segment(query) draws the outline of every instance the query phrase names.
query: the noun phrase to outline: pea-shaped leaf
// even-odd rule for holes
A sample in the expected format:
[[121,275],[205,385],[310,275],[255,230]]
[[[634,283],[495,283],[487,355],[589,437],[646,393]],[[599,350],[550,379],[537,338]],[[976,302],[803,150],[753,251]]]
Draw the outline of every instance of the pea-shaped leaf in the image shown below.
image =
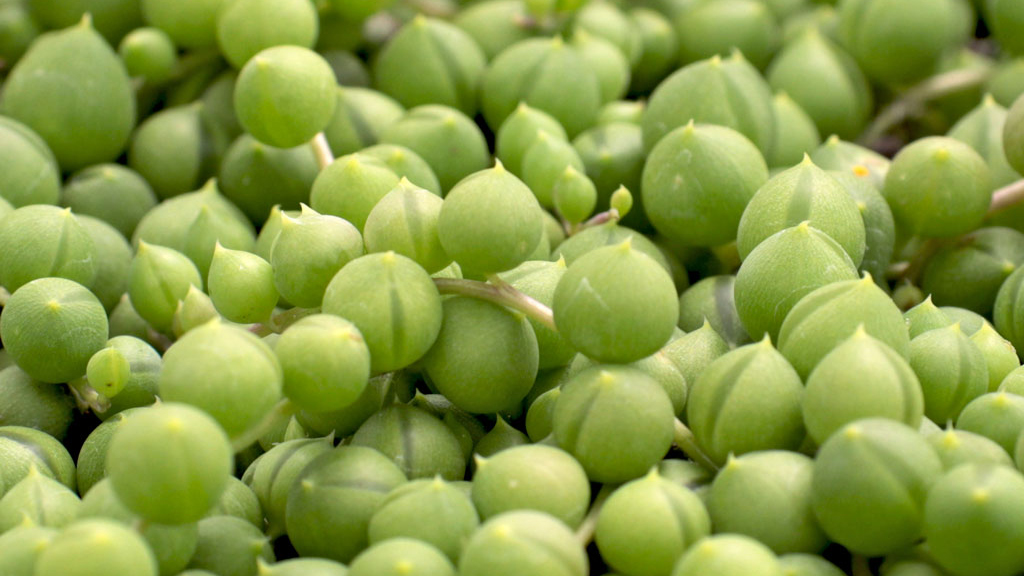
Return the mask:
[[940,566],[958,576],[1008,576],[1019,572],[1024,566],[1024,552],[1012,543],[1024,537],[1024,478],[1009,467],[971,464],[958,467],[941,477],[929,492],[925,508],[925,534],[933,556]]
[[576,150],[567,140],[551,135],[544,131],[538,131],[531,145],[527,148],[522,160],[522,169],[521,173],[523,181],[531,190],[543,206],[550,208],[554,206],[554,186],[567,167],[571,167],[578,171],[584,171],[584,164]]
[[741,534],[757,539],[779,554],[798,552],[817,553],[823,548],[827,541],[813,514],[811,507],[811,485],[813,461],[800,453],[781,451],[765,451],[750,453],[730,459],[715,478],[708,495],[708,509],[716,531]]
[[947,472],[958,466],[965,464],[993,464],[1013,466],[1013,461],[1008,453],[997,443],[983,435],[965,430],[958,430],[950,427],[945,430],[926,435],[926,439],[936,451]]
[[679,318],[678,325],[683,331],[691,332],[701,329],[706,320],[712,329],[733,346],[748,343],[750,339],[739,319],[733,295],[735,277],[730,275],[718,275],[703,279],[684,291],[679,300]]
[[818,288],[833,282],[856,279],[856,269],[848,254],[834,239],[805,222],[774,234],[754,248],[744,261],[736,276],[734,294],[737,310],[747,332],[753,338],[759,338],[766,332],[773,337],[777,335],[786,316],[801,298]]
[[438,234],[445,252],[465,270],[486,274],[509,270],[526,260],[541,240],[543,225],[540,209],[532,193],[521,181],[498,164],[495,168],[478,172],[458,184],[446,197],[438,219]]
[[586,228],[568,238],[554,249],[552,259],[564,259],[566,265],[572,265],[577,259],[585,254],[598,248],[620,244],[629,238],[632,249],[642,252],[660,264],[666,271],[671,273],[671,267],[667,258],[653,242],[642,234],[628,227],[610,220],[603,224]]
[[89,233],[70,210],[47,205],[33,205],[17,209],[0,219],[0,243],[7,247],[0,254],[0,283],[11,293],[30,281],[44,277],[62,277],[90,287],[96,278],[99,256],[98,248]]
[[989,381],[988,391],[992,392],[996,390],[1008,375],[1018,368],[1020,364],[1015,348],[996,331],[987,321],[979,330],[972,335],[971,339],[982,353],[985,358],[988,367]]
[[779,331],[779,349],[803,378],[807,377],[820,360],[861,326],[868,334],[884,343],[905,358],[909,352],[910,340],[904,318],[889,296],[876,285],[870,275],[865,275],[862,279],[836,282],[821,287],[801,298],[787,315]]
[[[530,444],[530,440],[528,436],[511,425],[499,414],[492,429],[477,441],[476,445],[472,448],[479,457],[488,457],[515,447]],[[479,467],[479,462],[474,462],[474,466]],[[528,402],[529,396],[524,401],[524,405]]]
[[178,302],[185,298],[191,286],[202,287],[203,283],[198,270],[190,260],[178,251],[161,246],[151,245],[141,241],[130,268],[128,292],[133,308],[150,324],[158,330],[169,332]]
[[829,235],[842,245],[856,265],[860,264],[864,251],[865,239],[864,226],[855,202],[841,185],[827,173],[813,164],[809,157],[805,156],[802,163],[775,176],[761,187],[747,205],[739,224],[737,243],[740,257],[744,258],[762,241],[776,232],[804,221]]
[[769,165],[773,167],[788,167],[798,164],[805,154],[809,154],[821,144],[821,137],[817,127],[804,109],[784,92],[777,92],[773,98],[773,108],[776,119],[776,133],[771,153],[766,159]]
[[421,155],[407,147],[395,144],[377,144],[359,151],[363,154],[377,159],[381,161],[400,177],[408,179],[411,183],[427,190],[440,198],[442,192],[440,183],[432,168]]
[[133,30],[124,36],[118,45],[118,53],[130,77],[137,77],[154,84],[166,81],[174,73],[174,67],[177,63],[177,48],[170,37],[162,30],[152,27],[141,27]]
[[74,401],[62,386],[42,383],[32,378],[15,365],[0,369],[0,392],[6,401],[0,408],[0,426],[19,426],[37,429],[59,439],[63,439],[74,417],[73,409]]
[[547,112],[530,106],[522,101],[511,114],[501,124],[496,136],[496,154],[506,168],[514,174],[522,175],[522,162],[527,152],[537,138],[539,133],[543,132],[558,140],[567,140],[567,134],[561,124]]
[[295,547],[303,556],[315,556],[348,562],[367,546],[367,528],[371,517],[388,492],[407,481],[405,475],[390,459],[375,450],[359,446],[342,446],[323,454],[308,464],[292,484],[288,497],[286,516],[287,534]]
[[420,16],[412,20],[390,39],[381,51],[374,64],[375,83],[379,89],[394,97],[405,106],[410,107],[427,104],[441,104],[459,109],[467,114],[474,114],[477,104],[477,90],[486,65],[485,55],[472,37],[459,28],[444,21]]
[[[424,359],[424,368],[437,389],[459,407],[473,413],[489,413],[511,408],[526,396],[537,374],[538,360],[537,341],[532,328],[523,316],[491,303],[464,297],[458,297],[444,300],[444,320],[436,340]],[[480,385],[482,380],[487,382],[486,386]]]
[[490,164],[490,155],[487,143],[479,127],[467,116],[455,108],[431,104],[413,108],[395,122],[382,129],[379,136],[381,143],[400,145],[413,151],[426,160],[437,177],[443,191],[448,191],[463,179],[473,173],[484,169]]
[[159,382],[160,397],[166,401],[187,403],[202,409],[215,418],[229,435],[236,436],[258,423],[281,397],[282,369],[276,357],[267,345],[248,331],[214,320],[183,335],[165,354]]
[[934,304],[930,296],[927,296],[924,301],[905,312],[904,317],[908,326],[909,334],[912,339],[927,331],[948,326],[953,324],[953,320]]
[[730,346],[715,330],[707,320],[699,328],[670,341],[661,351],[675,366],[685,378],[687,383],[692,386],[704,370],[716,359],[729,351]]
[[651,95],[643,120],[644,146],[648,151],[653,150],[665,135],[691,121],[724,126],[735,130],[747,137],[764,154],[768,154],[773,143],[776,129],[770,88],[758,71],[736,51],[732,56],[724,59],[718,56],[692,63],[674,73],[662,82]]
[[[582,546],[565,524],[545,513],[529,510],[517,510],[495,516],[483,524],[467,542],[459,562],[459,575],[464,576],[510,576],[527,573],[548,576],[585,576],[589,569],[589,562]],[[518,562],[509,562],[508,558],[515,558]]]
[[929,259],[924,271],[921,284],[923,290],[931,295],[938,305],[951,305],[969,309],[982,314],[989,314],[998,291],[1003,282],[1024,260],[1024,234],[1008,228],[994,227],[978,229],[958,239],[956,243],[945,246]]
[[847,139],[856,138],[864,128],[871,113],[873,98],[870,86],[862,71],[850,55],[815,28],[811,28],[787,44],[773,60],[766,74],[772,89],[785,91],[813,120],[821,134],[826,136],[834,134]]
[[597,360],[623,363],[640,359],[657,351],[669,338],[678,315],[678,302],[672,280],[654,260],[634,249],[628,240],[621,244],[598,249],[588,253],[572,264],[559,282],[554,299],[555,321],[561,333],[580,351]]
[[714,461],[722,464],[730,452],[737,455],[757,450],[776,449],[796,450],[804,438],[804,429],[801,413],[803,390],[799,376],[782,355],[774,349],[768,339],[757,343],[743,346],[718,358],[706,368],[692,386],[687,404],[688,421],[697,441]]
[[441,244],[438,231],[438,222],[443,202],[440,197],[414,185],[405,178],[398,185],[379,200],[367,216],[364,228],[364,239],[368,252],[386,252],[390,250],[412,259],[429,273],[434,273],[448,266],[452,261]]
[[0,500],[0,532],[4,532],[26,522],[36,525],[57,528],[61,528],[75,520],[79,513],[81,502],[77,495],[61,483],[39,472],[36,468],[31,467],[27,476],[9,488]]
[[111,438],[106,458],[107,471],[119,500],[135,513],[150,521],[168,524],[178,524],[194,522],[203,517],[216,503],[227,483],[231,470],[231,449],[225,432],[211,417],[192,407],[174,403],[166,403],[159,406],[143,409],[122,422]]
[[929,237],[947,237],[965,233],[977,227],[984,217],[991,199],[991,177],[989,168],[982,157],[970,147],[957,140],[945,137],[929,137],[918,140],[902,149],[894,160],[885,180],[884,193],[892,209],[897,225],[911,233]]
[[823,169],[843,171],[850,170],[860,167],[859,172],[868,171],[866,176],[874,186],[881,189],[890,166],[890,160],[874,151],[856,144],[841,140],[837,135],[832,135],[816,150],[811,155],[812,162]]
[[504,512],[517,509],[529,509],[545,512],[557,518],[572,528],[578,527],[585,516],[590,503],[590,486],[586,473],[580,464],[568,453],[558,448],[540,445],[528,445],[508,449],[488,458],[478,458],[476,472],[473,477],[472,500],[484,521]]
[[957,428],[982,435],[997,443],[1008,453],[1013,453],[1018,439],[1024,427],[1024,398],[1015,394],[1003,392],[995,392],[982,395],[968,403],[957,419]]
[[768,180],[768,169],[761,154],[748,139],[735,130],[721,126],[692,123],[666,134],[652,149],[643,173],[642,197],[644,210],[657,230],[672,239],[688,245],[715,246],[729,242],[736,238],[736,231],[745,208],[757,191]]
[[519,41],[524,40],[534,35],[534,31],[524,28],[521,24],[529,15],[526,4],[502,2],[489,2],[464,6],[454,17],[453,22],[475,39],[490,61],[503,50]]
[[464,543],[475,531],[480,521],[469,495],[452,484],[437,477],[433,479],[414,480],[396,488],[385,497],[370,520],[368,531],[370,544],[375,544],[395,537],[414,538],[433,545],[455,562],[460,556]]
[[117,164],[103,164],[87,168],[74,174],[67,183],[62,192],[61,204],[71,208],[74,214],[91,216],[104,221],[116,229],[127,238],[131,238],[136,226],[145,214],[156,205],[157,201],[152,188],[139,174],[128,168]]
[[333,71],[323,58],[311,50],[297,46],[275,46],[264,50],[253,56],[242,69],[236,83],[234,98],[235,109],[242,126],[258,140],[272,146],[286,148],[297,146],[310,140],[330,122],[337,104],[336,81]]
[[334,154],[343,155],[354,153],[377,143],[383,130],[400,119],[406,113],[403,107],[391,97],[370,89],[346,86],[337,89],[337,102],[334,114],[323,131]]
[[415,539],[400,537],[373,545],[353,560],[349,567],[349,576],[401,576],[405,574],[428,574],[432,576],[456,576],[455,567],[450,559],[434,546]]
[[360,330],[370,351],[372,372],[392,371],[409,365],[422,357],[435,341],[441,328],[441,300],[436,288],[427,273],[412,260],[391,252],[363,256],[345,265],[330,282],[323,299],[323,311],[349,320]]
[[370,371],[370,354],[360,333],[351,323],[338,317],[324,314],[317,314],[300,320],[286,329],[274,348],[284,373],[283,391],[285,396],[304,409],[320,412],[341,409],[354,403],[362,393],[368,382]]
[[242,68],[249,59],[263,49],[281,45],[291,45],[312,48],[318,36],[318,17],[315,7],[300,0],[231,0],[226,2],[217,16],[216,23],[217,43],[222,53],[235,68]]
[[400,180],[398,175],[380,160],[359,153],[339,158],[319,173],[314,182],[310,194],[311,207],[318,212],[340,217],[350,222],[362,231],[368,216],[378,201],[398,184]]
[[990,169],[993,187],[1002,187],[1020,178],[1020,174],[1010,166],[1004,149],[1003,132],[1008,113],[1007,109],[997,103],[991,95],[986,95],[981,103],[957,122],[948,132],[948,136],[962,141],[974,148],[986,161]]
[[878,281],[884,279],[886,271],[892,259],[895,246],[895,224],[891,209],[881,193],[872,182],[870,172],[862,166],[858,165],[851,169],[838,171],[830,170],[829,174],[844,187],[853,199],[860,213],[865,229],[865,250],[859,268],[863,272],[869,272]]
[[272,447],[249,466],[242,478],[255,494],[260,506],[268,521],[267,532],[272,536],[283,533],[285,528],[285,516],[288,493],[292,483],[306,465],[318,456],[333,449],[333,437],[291,440],[282,442]]
[[242,323],[260,322],[268,319],[279,299],[279,295],[274,283],[272,266],[268,262],[256,255],[248,252],[224,248],[218,242],[216,246],[210,268],[208,284],[210,296],[219,313],[230,321]]
[[840,27],[839,31],[845,45],[868,76],[881,83],[893,85],[904,85],[925,77],[935,69],[940,55],[959,41],[959,7],[952,1],[935,2],[916,0],[895,5],[880,0],[846,0],[838,8]]
[[[595,533],[596,543],[603,559],[616,569],[624,573],[642,575],[668,574],[678,557],[695,542],[709,535],[711,523],[704,505],[693,492],[652,469],[645,477],[628,482],[615,490],[604,504],[599,513]],[[639,519],[643,519],[643,523],[634,523]]]
[[644,7],[631,9],[628,14],[642,46],[638,59],[633,64],[630,92],[647,92],[653,89],[672,69],[675,63],[678,46],[678,37],[668,17],[656,10]]
[[999,331],[1017,350],[1024,351],[1024,267],[1020,267],[1006,279],[998,292],[994,306],[993,317],[995,326]]
[[429,478],[439,475],[447,480],[455,481],[464,478],[467,463],[458,440],[451,431],[441,420],[422,410],[408,405],[395,404],[370,417],[353,435],[351,445],[374,448],[393,460],[410,479]]
[[86,166],[115,159],[123,150],[135,122],[135,98],[124,66],[112,49],[92,26],[90,18],[84,17],[79,24],[41,36],[18,62],[6,80],[0,106],[4,113],[29,126],[43,138],[65,171],[75,170]]
[[978,348],[957,324],[926,332],[910,341],[910,364],[920,381],[925,401],[924,414],[934,422],[941,423],[955,419],[970,401],[986,392],[988,388],[988,375],[987,362]]
[[639,477],[645,473],[667,453],[673,438],[673,408],[669,397],[655,380],[636,369],[622,366],[607,365],[590,368],[578,374],[563,386],[556,405],[553,423],[555,440],[581,463],[591,480],[602,482],[619,482]]
[[[197,523],[170,525],[150,523],[139,527],[138,533],[143,537],[156,558],[160,573],[173,573],[184,569],[196,547],[198,536]],[[141,519],[125,506],[118,498],[109,479],[104,479],[95,486],[82,501],[79,518],[105,518],[119,521],[127,524],[135,522],[141,523]]]
[[39,556],[49,545],[58,532],[56,529],[29,525],[20,525],[0,535],[0,569],[11,574],[33,574],[35,565]]
[[195,265],[205,280],[207,276],[215,247],[218,242],[225,247],[237,250],[251,250],[254,244],[255,236],[251,222],[240,210],[220,193],[214,180],[210,180],[201,189],[166,200],[147,213],[139,223],[133,237],[133,243],[137,245],[140,241],[172,248],[187,256]]
[[224,154],[218,177],[218,183],[225,197],[242,209],[249,218],[256,222],[267,220],[273,206],[277,205],[286,210],[297,210],[301,203],[308,203],[311,186],[319,172],[311,147],[304,145],[293,148],[275,148],[261,143],[248,134],[243,134],[237,138]]
[[860,326],[854,334],[834,347],[817,365],[807,378],[802,410],[805,424],[812,439],[820,444],[845,424],[862,418],[879,417],[900,421],[915,429],[920,425],[924,410],[924,398],[920,383],[904,356],[881,340],[873,337]]
[[128,166],[146,179],[158,196],[165,199],[193,190],[205,180],[215,175],[217,166],[228,142],[219,140],[217,133],[203,116],[207,111],[201,103],[166,108],[146,118],[134,133],[128,151]]
[[16,208],[33,204],[55,204],[60,196],[60,176],[58,167],[52,153],[45,142],[28,127],[12,119],[4,117],[0,123],[0,143],[6,152],[0,160],[0,196]]
[[777,576],[783,573],[775,554],[767,547],[756,540],[745,536],[732,534],[720,534],[712,536],[708,536],[694,543],[676,563],[672,576],[696,576],[704,574],[717,574],[723,576]]
[[812,482],[812,504],[815,514],[826,534],[852,551],[873,556],[898,550],[916,541],[922,536],[925,499],[931,486],[941,475],[942,465],[935,452],[915,430],[901,423],[885,419],[863,419],[849,423],[831,436],[822,446],[815,461]]
[[362,242],[358,230],[345,219],[323,214],[304,206],[302,212],[296,219],[281,213],[280,220],[280,232],[271,249],[270,260],[274,274],[274,284],[283,298],[296,305],[306,307],[317,307],[322,301],[326,290],[334,275],[346,264],[363,253]]
[[39,555],[33,574],[41,576],[97,576],[113,573],[122,573],[143,576],[154,576],[158,575],[156,559],[143,538],[138,533],[122,523],[105,519],[84,519],[71,524],[54,537]]
[[72,281],[60,278],[41,278],[24,285],[11,296],[0,315],[0,336],[7,352],[19,367],[35,379],[48,383],[66,382],[84,375],[89,358],[105,344],[108,327],[105,311],[95,296],[84,287]]
[[[488,125],[497,129],[520,103],[524,102],[549,114],[564,126],[568,135],[572,138],[591,125],[602,102],[600,83],[597,77],[575,48],[557,36],[552,39],[536,38],[521,41],[507,48],[492,60],[484,75],[481,86],[481,107]],[[573,95],[567,98],[567,90]]]

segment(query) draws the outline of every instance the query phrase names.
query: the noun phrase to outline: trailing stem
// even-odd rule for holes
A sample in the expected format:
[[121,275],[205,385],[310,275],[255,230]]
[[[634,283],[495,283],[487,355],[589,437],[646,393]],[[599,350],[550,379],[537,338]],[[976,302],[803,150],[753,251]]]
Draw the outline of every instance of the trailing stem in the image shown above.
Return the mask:
[[552,311],[549,307],[517,290],[510,285],[493,275],[489,282],[461,279],[435,278],[434,282],[440,294],[452,294],[472,297],[508,307],[520,312],[532,319],[553,330],[557,330],[555,324]]
[[310,143],[312,149],[320,170],[324,169],[332,163],[335,159],[332,151],[324,133],[319,131]]
[[860,144],[870,147],[891,129],[912,115],[917,114],[927,102],[964,89],[975,87],[987,81],[991,74],[990,70],[967,69],[969,70],[956,70],[934,76],[925,80],[908,90],[899,98],[884,108],[858,140]]

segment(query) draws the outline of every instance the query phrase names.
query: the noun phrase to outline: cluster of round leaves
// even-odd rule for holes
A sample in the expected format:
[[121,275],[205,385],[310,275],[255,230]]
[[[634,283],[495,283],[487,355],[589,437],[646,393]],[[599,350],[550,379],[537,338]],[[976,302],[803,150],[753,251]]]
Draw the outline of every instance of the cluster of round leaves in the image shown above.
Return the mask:
[[[818,7],[805,0],[645,1],[485,0],[430,18],[390,0],[42,0],[0,4],[0,463],[0,575],[324,575],[557,576],[836,575],[844,564],[833,542],[857,557],[885,557],[881,574],[1013,575],[1024,572],[1024,393],[1024,212],[1005,203],[1024,168],[1024,66],[1008,57],[1023,52],[1024,10],[1013,0],[987,0],[977,8],[1007,59],[998,63],[964,49],[977,21],[968,0],[841,0]],[[852,142],[873,118],[876,95],[897,94],[934,73],[973,74],[991,75],[988,97],[970,87],[943,97],[892,160]]]

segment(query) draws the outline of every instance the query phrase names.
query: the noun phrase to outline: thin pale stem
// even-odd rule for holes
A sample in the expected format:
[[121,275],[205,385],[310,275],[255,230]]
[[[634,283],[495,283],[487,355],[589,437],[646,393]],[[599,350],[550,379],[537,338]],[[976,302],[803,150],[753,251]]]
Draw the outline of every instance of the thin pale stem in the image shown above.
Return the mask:
[[68,382],[69,388],[75,400],[76,404],[81,411],[91,411],[95,414],[101,414],[107,411],[110,407],[110,403],[108,399],[93,388],[85,378],[78,378]]
[[278,402],[264,418],[254,426],[232,439],[232,446],[235,452],[240,452],[253,444],[260,438],[286,421],[296,412],[296,406],[289,400],[285,398]]
[[593,502],[588,513],[580,525],[575,531],[575,535],[578,541],[585,547],[591,542],[594,536],[599,515],[603,507],[609,496],[613,493],[617,486],[612,484],[603,484]]
[[1024,202],[1024,178],[999,189],[994,192],[988,214],[990,216],[1008,208]]
[[611,221],[617,222],[620,218],[618,210],[614,208],[598,214],[586,221],[576,225],[571,229],[571,234],[576,234],[587,228],[601,225]]
[[681,421],[677,418],[674,422],[674,442],[687,456],[691,460],[697,463],[713,473],[717,472],[719,466],[700,448],[695,439],[693,432]]
[[440,294],[452,294],[472,297],[509,307],[522,313],[552,330],[557,330],[555,324],[552,311],[549,307],[513,288],[503,281],[497,285],[491,283],[462,279],[435,278],[434,282]]
[[12,294],[4,288],[0,286],[0,308],[6,305]]
[[310,143],[320,170],[324,169],[332,163],[335,159],[332,151],[324,133],[319,131]]
[[919,112],[925,103],[957,91],[980,85],[990,77],[991,71],[984,69],[970,69],[968,70],[956,70],[934,76],[909,89],[899,98],[884,108],[858,140],[861,145],[869,146],[877,141],[891,129],[910,116]]

